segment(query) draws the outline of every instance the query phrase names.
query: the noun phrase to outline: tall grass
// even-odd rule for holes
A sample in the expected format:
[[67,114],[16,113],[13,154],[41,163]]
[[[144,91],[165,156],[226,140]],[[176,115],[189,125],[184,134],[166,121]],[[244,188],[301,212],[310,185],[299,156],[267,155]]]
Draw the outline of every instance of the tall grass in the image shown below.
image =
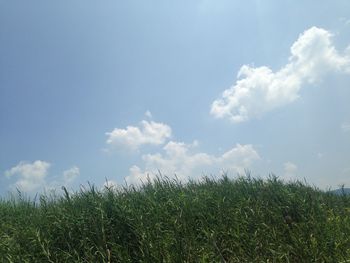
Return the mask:
[[20,196],[12,199],[0,201],[0,262],[153,262],[350,262],[350,197],[333,195],[316,189],[300,182],[295,182],[286,184],[274,177],[265,180],[249,177],[240,177],[232,180],[225,176],[218,180],[207,178],[199,182],[190,182],[184,185],[179,182],[164,178],[149,182],[138,188],[130,187],[117,190],[113,189],[98,190],[94,187],[71,194],[64,189],[62,196],[40,196],[37,202]]

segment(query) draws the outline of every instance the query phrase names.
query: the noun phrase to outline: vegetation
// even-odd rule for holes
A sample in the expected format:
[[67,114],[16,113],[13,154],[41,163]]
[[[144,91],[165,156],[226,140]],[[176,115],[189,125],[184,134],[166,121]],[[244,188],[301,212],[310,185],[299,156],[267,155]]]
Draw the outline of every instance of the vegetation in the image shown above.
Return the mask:
[[40,196],[36,202],[25,198],[20,195],[14,199],[0,201],[0,262],[168,262],[350,262],[350,195],[337,195],[319,190],[300,182],[284,183],[274,176],[266,180],[249,177],[242,177],[232,180],[225,176],[219,180],[205,178],[201,181],[184,184],[166,178],[158,179],[152,183],[148,182],[139,188],[129,187],[117,190],[113,189],[98,190],[94,187],[71,194],[64,189],[64,196]]

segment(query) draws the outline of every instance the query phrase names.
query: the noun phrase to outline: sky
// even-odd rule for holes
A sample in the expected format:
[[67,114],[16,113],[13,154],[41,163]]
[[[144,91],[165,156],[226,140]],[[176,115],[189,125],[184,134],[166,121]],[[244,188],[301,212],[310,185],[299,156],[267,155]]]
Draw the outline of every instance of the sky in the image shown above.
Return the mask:
[[0,0],[0,195],[3,196],[17,189],[29,195],[54,189],[61,191],[61,185],[73,190],[90,182],[99,187],[132,184],[137,185],[160,174],[183,181],[199,180],[204,176],[220,177],[224,173],[233,178],[248,171],[254,176],[265,178],[273,174],[286,181],[299,179],[322,189],[335,189],[341,185],[350,186],[350,2],[346,0],[328,1],[263,0],[242,1],[222,0],[166,1],[162,0],[142,1],[98,1],[86,0],[36,1]]

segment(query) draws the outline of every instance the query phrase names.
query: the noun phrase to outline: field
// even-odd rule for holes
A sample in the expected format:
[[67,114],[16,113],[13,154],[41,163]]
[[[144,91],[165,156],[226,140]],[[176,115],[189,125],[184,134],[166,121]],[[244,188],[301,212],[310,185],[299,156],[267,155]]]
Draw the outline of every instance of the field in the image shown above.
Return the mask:
[[296,182],[285,183],[272,176],[265,180],[253,178],[249,176],[232,179],[224,176],[218,180],[206,178],[199,182],[190,182],[186,184],[165,178],[160,178],[152,183],[148,182],[139,188],[127,187],[118,190],[112,189],[99,190],[92,186],[72,194],[63,188],[63,196],[41,196],[34,200],[23,197],[19,192],[17,197],[0,200],[0,262],[126,262],[297,262],[350,262],[350,196],[333,194],[319,190],[304,183]]

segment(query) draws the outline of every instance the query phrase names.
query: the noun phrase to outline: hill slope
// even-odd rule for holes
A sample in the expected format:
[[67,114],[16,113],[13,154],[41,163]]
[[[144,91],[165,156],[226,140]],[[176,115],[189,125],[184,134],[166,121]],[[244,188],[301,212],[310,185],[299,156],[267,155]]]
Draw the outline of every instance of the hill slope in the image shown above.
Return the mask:
[[100,192],[94,188],[71,195],[66,192],[65,196],[53,198],[41,197],[39,206],[27,200],[0,202],[0,262],[7,262],[289,262],[341,262],[350,259],[350,197],[331,194],[320,191],[300,183],[285,184],[273,177],[265,181],[248,177],[231,180],[224,177],[218,181],[206,179],[199,183],[191,182],[185,185],[166,179],[147,184],[139,189],[131,188],[118,191],[108,190]]

